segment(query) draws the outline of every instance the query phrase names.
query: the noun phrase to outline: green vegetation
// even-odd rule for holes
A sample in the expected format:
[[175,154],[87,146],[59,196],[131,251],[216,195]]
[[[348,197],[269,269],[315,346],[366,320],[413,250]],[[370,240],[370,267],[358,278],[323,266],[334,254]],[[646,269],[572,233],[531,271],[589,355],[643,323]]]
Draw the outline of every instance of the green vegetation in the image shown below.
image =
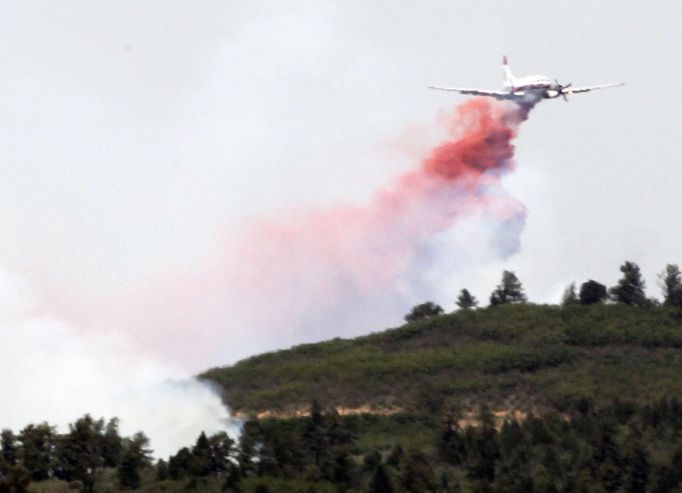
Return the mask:
[[673,493],[682,491],[682,276],[673,264],[661,274],[664,298],[661,304],[646,297],[638,265],[628,261],[620,267],[624,277],[611,289],[593,280],[582,283],[579,294],[574,283],[567,288],[561,306],[528,304],[519,279],[508,270],[491,296],[491,306],[477,310],[475,297],[463,289],[457,299],[458,312],[447,314],[431,301],[413,307],[404,326],[349,340],[336,339],[253,357],[229,367],[212,369],[200,376],[220,384],[232,408],[244,415],[261,415],[245,421],[238,444],[223,432],[209,437],[202,432],[192,447],[184,447],[167,460],[152,461],[143,433],[127,438],[118,435],[118,420],[95,420],[86,415],[71,425],[68,433],[58,434],[49,424],[31,425],[17,433],[4,429],[0,436],[0,493],[122,492],[319,493],[456,493]]
[[297,346],[291,349],[249,358],[231,367],[211,369],[201,376],[220,384],[232,409],[246,414],[264,411],[290,411],[307,407],[315,399],[327,407],[350,407],[399,408],[407,412],[421,412],[428,409],[473,408],[485,402],[495,408],[518,408],[526,411],[553,408],[564,410],[577,398],[586,399],[599,407],[618,397],[644,403],[666,396],[682,396],[682,312],[676,307],[635,307],[622,304],[576,304],[564,307],[527,304],[505,304],[484,309],[459,311],[452,314],[433,316],[393,329],[350,340],[336,339],[327,342]]
[[[182,449],[168,461],[134,465],[136,485],[125,484],[121,472],[125,459],[119,461],[118,469],[106,467],[102,433],[90,434],[72,465],[77,468],[86,463],[96,466],[87,472],[90,480],[55,478],[61,474],[59,458],[65,442],[73,438],[74,429],[67,435],[56,436],[45,450],[49,478],[29,483],[32,475],[44,472],[36,462],[31,469],[24,464],[27,448],[21,435],[12,438],[6,431],[0,461],[0,492],[66,493],[76,491],[108,492],[135,491],[148,493],[177,492],[223,493],[312,492],[479,493],[575,492],[596,493],[618,492],[651,493],[676,493],[682,485],[682,400],[664,399],[642,406],[620,399],[599,410],[585,404],[570,415],[554,411],[500,423],[486,405],[479,409],[476,426],[461,427],[453,415],[340,416],[333,411],[324,412],[318,403],[313,403],[306,418],[247,420],[238,445],[221,434],[211,437],[201,434],[193,447]],[[121,439],[123,458],[132,441]]]

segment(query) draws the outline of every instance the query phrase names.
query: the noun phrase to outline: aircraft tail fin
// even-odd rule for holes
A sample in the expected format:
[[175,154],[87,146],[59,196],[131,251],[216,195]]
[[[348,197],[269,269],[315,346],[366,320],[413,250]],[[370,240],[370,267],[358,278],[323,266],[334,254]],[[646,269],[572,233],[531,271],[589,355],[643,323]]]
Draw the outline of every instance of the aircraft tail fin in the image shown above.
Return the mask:
[[504,81],[505,87],[510,88],[514,87],[514,77],[510,69],[508,63],[507,55],[503,55],[503,63]]

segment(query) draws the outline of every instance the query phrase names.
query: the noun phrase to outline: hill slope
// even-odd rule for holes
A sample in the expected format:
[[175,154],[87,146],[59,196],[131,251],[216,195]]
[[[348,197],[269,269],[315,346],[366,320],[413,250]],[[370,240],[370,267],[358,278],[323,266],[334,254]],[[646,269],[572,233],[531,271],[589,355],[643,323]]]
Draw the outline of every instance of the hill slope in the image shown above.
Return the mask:
[[682,312],[668,308],[634,308],[622,305],[577,306],[568,308],[529,304],[501,306],[438,316],[370,335],[348,340],[340,339],[305,345],[249,358],[229,367],[211,369],[200,376],[215,382],[224,390],[227,401],[236,412],[255,414],[265,411],[289,413],[308,408],[313,398],[328,407],[437,412],[446,408],[472,408],[484,402],[503,409],[533,410],[548,407],[562,410],[590,404],[603,405],[617,398],[641,402],[650,402],[663,396],[682,396]]

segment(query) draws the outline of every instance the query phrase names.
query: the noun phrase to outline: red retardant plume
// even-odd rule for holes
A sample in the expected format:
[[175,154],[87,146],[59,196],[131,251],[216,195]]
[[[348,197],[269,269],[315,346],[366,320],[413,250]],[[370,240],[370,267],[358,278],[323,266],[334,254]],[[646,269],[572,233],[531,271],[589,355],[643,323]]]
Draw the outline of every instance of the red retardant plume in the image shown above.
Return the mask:
[[514,168],[512,139],[531,108],[481,97],[464,102],[447,118],[448,138],[429,151],[417,168],[394,179],[365,205],[335,207],[321,210],[299,210],[273,218],[250,221],[244,229],[231,233],[223,255],[201,273],[167,282],[153,290],[153,300],[146,299],[144,328],[160,327],[166,338],[154,337],[156,343],[168,339],[173,347],[164,349],[180,359],[189,346],[205,359],[221,361],[246,354],[230,354],[231,345],[252,352],[335,336],[350,336],[400,321],[413,302],[422,302],[438,291],[438,283],[463,269],[509,256],[519,250],[519,237],[525,221],[525,207],[505,191],[499,180]]

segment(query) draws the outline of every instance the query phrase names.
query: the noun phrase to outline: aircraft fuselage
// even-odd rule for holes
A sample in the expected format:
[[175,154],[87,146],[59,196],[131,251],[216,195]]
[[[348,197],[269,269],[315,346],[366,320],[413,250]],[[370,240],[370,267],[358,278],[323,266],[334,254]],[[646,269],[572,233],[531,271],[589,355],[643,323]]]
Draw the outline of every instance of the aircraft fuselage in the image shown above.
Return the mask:
[[529,76],[506,81],[505,87],[511,94],[520,95],[525,95],[531,93],[539,97],[546,99],[560,97],[562,88],[558,82],[545,76],[536,75],[534,76]]

